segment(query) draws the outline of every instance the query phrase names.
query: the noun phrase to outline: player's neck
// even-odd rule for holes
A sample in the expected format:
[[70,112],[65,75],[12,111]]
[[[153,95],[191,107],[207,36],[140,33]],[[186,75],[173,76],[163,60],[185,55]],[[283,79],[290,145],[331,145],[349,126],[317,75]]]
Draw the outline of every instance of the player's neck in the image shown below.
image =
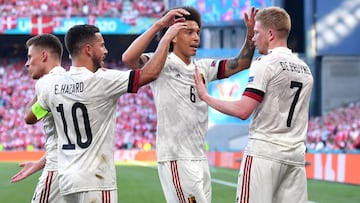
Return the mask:
[[191,57],[187,56],[185,56],[185,55],[175,51],[173,53],[179,58],[186,64],[189,65],[191,62]]
[[80,57],[76,58],[72,58],[72,66],[75,67],[84,67],[88,69],[89,71],[94,72],[97,70],[94,67],[94,63],[93,65],[92,61],[88,60],[84,60]]

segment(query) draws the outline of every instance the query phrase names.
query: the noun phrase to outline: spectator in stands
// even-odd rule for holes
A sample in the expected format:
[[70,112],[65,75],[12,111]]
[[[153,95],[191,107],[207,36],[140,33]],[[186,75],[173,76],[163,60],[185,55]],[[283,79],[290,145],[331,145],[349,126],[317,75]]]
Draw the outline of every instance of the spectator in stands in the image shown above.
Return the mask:
[[[16,1],[1,1],[0,8],[1,16],[32,17],[30,16],[49,16],[64,17],[68,18],[73,17],[85,17],[91,15],[98,17],[113,17],[117,18],[121,17],[123,8],[124,1],[120,0],[105,0],[99,1],[77,0],[54,0],[50,1],[44,0],[18,0]],[[129,4],[132,10],[138,11],[140,17],[158,17],[163,11],[165,7],[164,0],[153,0],[151,1],[128,1]]]

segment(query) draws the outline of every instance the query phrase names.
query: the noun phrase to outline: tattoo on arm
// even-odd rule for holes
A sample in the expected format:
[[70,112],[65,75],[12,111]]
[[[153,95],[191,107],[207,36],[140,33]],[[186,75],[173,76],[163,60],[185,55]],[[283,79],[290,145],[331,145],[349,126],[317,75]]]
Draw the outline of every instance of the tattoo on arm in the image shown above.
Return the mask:
[[[254,54],[255,47],[253,42],[251,40],[247,40],[238,56],[234,58],[230,59],[227,61],[227,65],[229,69],[233,69],[233,70],[238,68],[239,62],[243,60],[250,62],[251,62],[252,58]],[[245,69],[245,67],[241,68],[244,69]]]

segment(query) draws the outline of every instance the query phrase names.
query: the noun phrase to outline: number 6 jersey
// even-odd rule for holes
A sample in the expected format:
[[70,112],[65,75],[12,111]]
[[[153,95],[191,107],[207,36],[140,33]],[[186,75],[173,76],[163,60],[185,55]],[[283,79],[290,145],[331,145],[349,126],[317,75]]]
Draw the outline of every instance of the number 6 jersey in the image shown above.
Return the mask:
[[170,53],[160,75],[157,80],[153,81],[150,85],[153,91],[154,99],[157,112],[157,134],[156,141],[157,159],[160,163],[161,161],[182,160],[207,160],[205,149],[205,138],[208,126],[208,105],[199,98],[196,92],[194,78],[195,64],[203,76],[204,82],[208,83],[210,81],[223,78],[226,61],[222,60],[216,61],[212,59],[202,59],[194,61],[187,65],[177,56],[173,53]]

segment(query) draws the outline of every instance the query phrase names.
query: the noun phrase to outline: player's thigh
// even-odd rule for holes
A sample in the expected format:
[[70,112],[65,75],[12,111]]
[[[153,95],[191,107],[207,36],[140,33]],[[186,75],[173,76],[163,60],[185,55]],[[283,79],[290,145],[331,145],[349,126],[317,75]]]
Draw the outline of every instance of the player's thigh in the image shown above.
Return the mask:
[[31,202],[34,203],[62,203],[65,201],[64,200],[60,194],[58,178],[58,173],[57,171],[53,171],[43,170],[43,171],[40,177],[37,185]]
[[88,202],[95,203],[117,203],[117,190],[106,190],[102,191],[91,191],[81,192],[65,195],[63,196],[66,202],[67,203],[90,203]]
[[251,203],[272,203],[272,196],[274,184],[274,179],[277,179],[273,175],[273,171],[280,166],[276,163],[268,160],[256,157],[251,156],[244,154],[243,158],[242,158],[238,177],[238,181],[236,195],[236,202]]
[[307,188],[307,182],[306,171],[305,167],[301,166],[294,166],[286,165],[284,164],[283,168],[287,167],[283,175],[281,183],[274,194],[274,202],[283,203],[307,203],[308,201]]
[[179,160],[177,161],[161,162],[158,166],[160,180],[163,190],[167,202],[189,202],[189,198],[197,202],[211,202],[211,180],[209,168],[207,160]]

